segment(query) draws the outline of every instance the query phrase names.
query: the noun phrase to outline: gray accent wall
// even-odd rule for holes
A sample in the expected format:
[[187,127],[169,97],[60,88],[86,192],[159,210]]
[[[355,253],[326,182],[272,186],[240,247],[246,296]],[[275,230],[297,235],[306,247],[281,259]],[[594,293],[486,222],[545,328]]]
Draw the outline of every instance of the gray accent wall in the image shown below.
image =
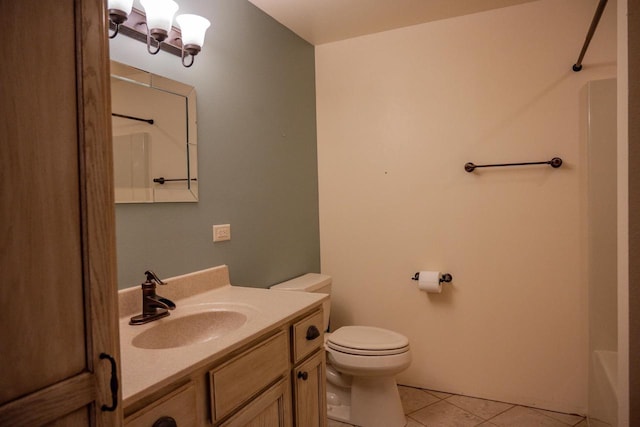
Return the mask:
[[[154,56],[148,54],[144,44],[121,35],[110,41],[111,59],[196,86],[198,105],[198,172],[200,201],[195,203],[132,204],[116,206],[119,288],[138,285],[144,278],[143,272],[151,268],[161,277],[169,277],[223,264],[229,265],[232,284],[263,287],[309,272],[320,270],[315,105],[314,47],[244,0],[180,0],[180,13],[195,13],[206,17],[212,22],[202,51],[191,68],[183,68],[178,57],[162,52]],[[212,243],[212,224],[231,224],[231,241]]]

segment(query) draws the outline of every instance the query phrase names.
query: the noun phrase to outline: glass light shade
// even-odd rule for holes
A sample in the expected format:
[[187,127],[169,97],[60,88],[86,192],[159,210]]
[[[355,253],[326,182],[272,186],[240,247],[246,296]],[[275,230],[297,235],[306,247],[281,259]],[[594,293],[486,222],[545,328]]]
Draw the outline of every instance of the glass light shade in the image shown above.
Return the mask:
[[203,17],[191,14],[184,14],[176,17],[176,21],[180,27],[183,46],[190,45],[195,45],[202,47],[206,31],[210,26],[210,21]]
[[146,16],[146,20],[149,30],[160,29],[169,32],[172,24],[173,16],[178,9],[178,4],[172,0],[141,0],[140,2],[144,9]]
[[128,16],[131,12],[133,4],[133,0],[108,0],[108,9],[111,10],[118,10],[123,12]]

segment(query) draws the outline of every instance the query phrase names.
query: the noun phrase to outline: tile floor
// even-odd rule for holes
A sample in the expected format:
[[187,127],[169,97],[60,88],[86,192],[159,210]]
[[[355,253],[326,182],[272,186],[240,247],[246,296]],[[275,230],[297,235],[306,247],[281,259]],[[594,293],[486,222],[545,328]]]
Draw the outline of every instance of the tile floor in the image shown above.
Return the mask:
[[[479,426],[490,427],[494,426],[503,427],[564,427],[568,426],[585,427],[606,427],[608,424],[591,422],[581,416],[548,411],[505,403],[404,386],[399,386],[400,393],[404,409],[408,422],[406,427],[456,427]],[[351,425],[329,420],[328,427],[347,427]]]

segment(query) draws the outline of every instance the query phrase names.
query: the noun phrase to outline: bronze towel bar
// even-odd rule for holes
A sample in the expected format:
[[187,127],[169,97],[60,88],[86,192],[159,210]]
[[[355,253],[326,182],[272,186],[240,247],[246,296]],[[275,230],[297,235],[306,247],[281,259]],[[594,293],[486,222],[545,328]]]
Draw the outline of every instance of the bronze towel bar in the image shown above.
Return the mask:
[[548,161],[534,162],[514,163],[498,164],[476,165],[470,161],[464,165],[465,171],[469,172],[473,172],[477,168],[492,167],[496,167],[519,166],[532,165],[547,164],[554,168],[559,168],[563,163],[562,159],[558,157],[555,157]]

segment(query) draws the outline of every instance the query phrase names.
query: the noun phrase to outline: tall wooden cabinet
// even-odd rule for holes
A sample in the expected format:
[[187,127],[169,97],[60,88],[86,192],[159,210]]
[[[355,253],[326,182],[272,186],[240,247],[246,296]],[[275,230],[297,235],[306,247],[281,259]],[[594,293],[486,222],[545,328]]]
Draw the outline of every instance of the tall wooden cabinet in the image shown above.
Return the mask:
[[0,5],[0,26],[4,36],[0,72],[0,277],[0,425],[116,426],[121,424],[121,409],[109,410],[118,394],[111,391],[112,365],[116,375],[119,358],[118,341],[114,219],[109,104],[108,55],[105,25],[105,3],[96,0],[2,1]]

